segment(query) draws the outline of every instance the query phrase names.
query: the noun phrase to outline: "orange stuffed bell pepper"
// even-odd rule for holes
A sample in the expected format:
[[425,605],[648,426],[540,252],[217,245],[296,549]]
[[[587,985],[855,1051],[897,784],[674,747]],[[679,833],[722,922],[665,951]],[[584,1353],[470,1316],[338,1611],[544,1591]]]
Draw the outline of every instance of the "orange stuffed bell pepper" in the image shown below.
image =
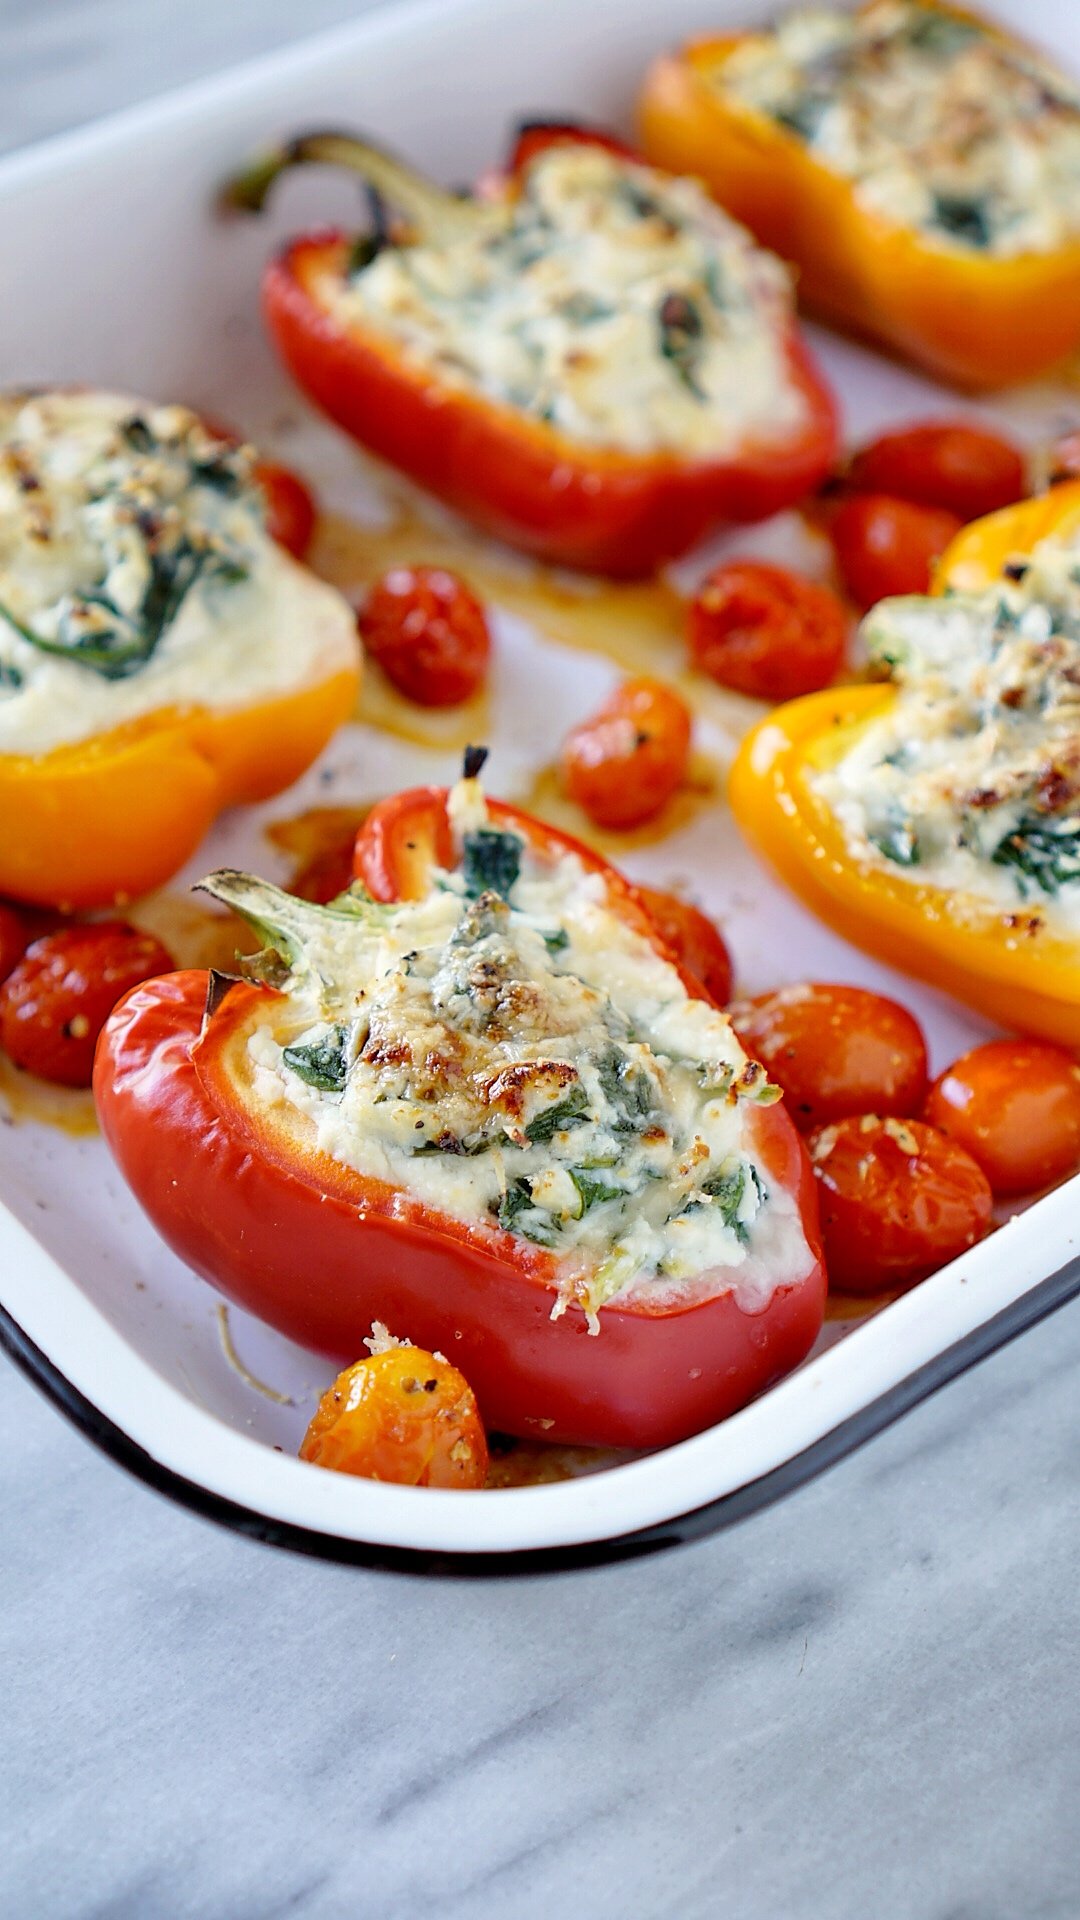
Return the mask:
[[1042,58],[974,14],[921,0],[872,0],[856,12],[796,11],[770,31],[701,39],[653,65],[639,106],[644,151],[657,165],[698,173],[723,206],[798,269],[801,294],[809,307],[846,328],[868,335],[948,380],[971,389],[1011,384],[1039,373],[1080,342],[1080,113],[1073,85]]
[[165,1238],[203,1277],[295,1339],[336,1356],[354,1356],[377,1319],[398,1336],[452,1356],[476,1391],[485,1422],[506,1432],[583,1444],[646,1447],[677,1441],[728,1414],[802,1359],[820,1330],[824,1293],[810,1164],[778,1096],[698,982],[677,966],[632,886],[596,855],[525,814],[483,798],[472,762],[458,787],[402,793],[373,810],[356,843],[357,884],[327,908],[300,901],[244,874],[212,875],[207,889],[250,920],[266,944],[240,984],[186,972],[147,983],[117,1006],[99,1046],[94,1083],[103,1130],[131,1187]]
[[355,169],[373,190],[374,232],[358,239],[327,232],[297,239],[267,268],[263,290],[264,312],[275,346],[300,387],[349,434],[485,530],[551,562],[618,576],[646,575],[722,522],[762,519],[806,494],[828,471],[837,440],[833,401],[795,328],[787,275],[689,181],[671,181],[628,156],[570,130],[545,140],[494,197],[455,198],[366,143],[340,134],[307,135],[261,161],[227,190],[228,204],[258,210],[279,172],[293,164],[332,163]]
[[1080,595],[1074,575],[1080,555],[1080,485],[1070,484],[971,524],[944,554],[935,597],[886,600],[873,609],[862,626],[873,662],[892,682],[836,688],[780,707],[746,738],[731,773],[731,804],[746,835],[805,902],[854,943],[927,980],[1008,1027],[1069,1045],[1080,1046]]
[[266,530],[250,451],[219,436],[185,408],[143,405],[109,393],[71,390],[0,397],[0,493],[6,526],[0,551],[0,812],[9,824],[0,841],[0,894],[35,903],[83,909],[133,897],[164,881],[189,857],[221,808],[277,793],[307,768],[354,705],[360,662],[354,619],[346,602],[275,545]]

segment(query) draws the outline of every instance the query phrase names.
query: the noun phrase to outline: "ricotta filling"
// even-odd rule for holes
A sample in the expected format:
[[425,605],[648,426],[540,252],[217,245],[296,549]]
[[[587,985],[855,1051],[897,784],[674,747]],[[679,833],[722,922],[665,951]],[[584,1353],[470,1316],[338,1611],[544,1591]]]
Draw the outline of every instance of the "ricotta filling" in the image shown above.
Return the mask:
[[1025,905],[1025,918],[1074,936],[1080,929],[1080,551],[1050,537],[1010,566],[1011,577],[979,594],[887,599],[869,613],[862,629],[872,663],[892,678],[898,693],[886,714],[862,729],[855,744],[833,767],[814,776],[812,785],[840,821],[852,851],[864,862],[909,871],[911,878],[1006,913]]
[[437,874],[425,899],[383,907],[355,888],[328,909],[311,906],[243,875],[216,875],[209,888],[256,924],[274,955],[271,976],[286,998],[273,1000],[247,1042],[253,1099],[262,1110],[288,1106],[309,1117],[321,1151],[482,1233],[501,1230],[554,1256],[560,1278],[555,1314],[577,1298],[594,1326],[604,1302],[646,1294],[657,1301],[707,1298],[729,1290],[750,1311],[806,1272],[809,1256],[795,1199],[755,1162],[747,1117],[755,1104],[780,1097],[760,1066],[747,1060],[724,1014],[688,996],[675,969],[606,904],[604,884],[572,855],[541,865],[513,833],[482,826],[465,832],[461,869]]
[[357,664],[355,621],[346,600],[286,554],[268,535],[251,450],[218,439],[187,408],[149,405],[113,393],[72,391],[0,395],[0,753],[37,755],[105,733],[159,711],[242,707],[316,683]]
[[347,277],[330,276],[320,291],[344,326],[362,325],[452,386],[473,388],[587,445],[624,451],[724,455],[747,439],[786,440],[806,420],[806,398],[790,376],[785,337],[792,306],[788,272],[688,179],[673,180],[593,146],[555,146],[537,156],[523,175],[520,196],[472,238],[455,237],[452,243],[383,244],[372,259],[367,245]]
[[1004,258],[1059,249],[1080,234],[1080,90],[1046,60],[966,19],[958,19],[916,0],[877,0],[854,14],[814,7],[792,11],[769,32],[750,36],[707,77],[715,87],[774,119],[804,142],[818,161],[854,183],[856,199],[868,210],[950,248]]

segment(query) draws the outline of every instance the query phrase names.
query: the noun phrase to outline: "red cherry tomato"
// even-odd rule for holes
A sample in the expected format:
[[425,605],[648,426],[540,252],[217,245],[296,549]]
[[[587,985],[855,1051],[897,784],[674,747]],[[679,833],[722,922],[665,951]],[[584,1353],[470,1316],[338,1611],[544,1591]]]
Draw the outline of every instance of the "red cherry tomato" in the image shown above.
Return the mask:
[[923,1033],[913,1016],[897,1002],[855,986],[805,982],[734,1002],[727,1011],[743,1047],[766,1066],[771,1079],[782,1087],[792,1119],[803,1131],[851,1114],[910,1115],[920,1112],[927,1086],[927,1055]]
[[684,702],[672,689],[651,678],[639,678],[624,682],[595,714],[575,727],[565,741],[559,766],[564,790],[598,826],[619,829],[630,828],[656,816],[686,778],[691,736],[691,716]]
[[44,936],[33,943],[0,987],[0,1045],[17,1066],[61,1085],[89,1087],[97,1038],[115,1004],[127,991],[148,978],[173,971],[174,961],[160,941],[122,921],[75,925]]
[[694,665],[721,684],[763,699],[785,700],[826,687],[838,671],[844,651],[849,616],[833,591],[780,567],[753,561],[736,561],[722,565],[707,577],[690,606],[688,626],[689,649]]
[[265,496],[267,529],[273,539],[298,559],[303,559],[310,546],[317,518],[315,500],[310,490],[294,471],[283,465],[261,460],[255,466],[255,477]]
[[375,584],[360,615],[360,631],[367,650],[396,688],[415,703],[432,708],[458,705],[476,693],[487,675],[492,643],[483,607],[462,579],[442,568],[400,568],[393,569]]
[[6,979],[40,930],[27,914],[4,902],[0,902],[0,982]]
[[406,1344],[363,1359],[342,1373],[323,1397],[301,1445],[300,1457],[310,1463],[366,1478],[406,1485],[465,1489],[483,1487],[487,1472],[488,1449],[474,1394],[461,1373],[440,1356]]
[[574,143],[596,146],[627,159],[640,158],[629,145],[608,131],[571,122],[538,120],[522,123],[517,130],[509,159],[509,170],[512,175],[520,172],[540,153],[555,145]]
[[849,484],[860,492],[888,494],[923,505],[947,509],[967,522],[1019,501],[1028,492],[1024,457],[1012,443],[995,433],[966,421],[934,421],[883,434],[855,454],[847,476]]
[[638,891],[651,919],[680,962],[704,987],[716,1005],[724,1007],[732,994],[732,966],[727,946],[718,928],[702,911],[670,892],[641,886]]
[[1018,1040],[1001,1040],[979,1046],[962,1056],[935,1081],[926,1103],[926,1119],[961,1145],[980,1164],[996,1195],[1003,1197],[1034,1192],[1066,1177],[1080,1168],[1080,1068],[1069,1053],[1050,1045]]
[[917,1120],[865,1115],[847,1117],[812,1133],[807,1141],[817,1181],[826,1264],[830,1286],[851,1294],[866,1295],[911,1286],[976,1243],[987,1232],[993,1197],[986,1176],[967,1152],[936,1129]]
[[833,516],[830,530],[838,566],[847,592],[862,610],[891,595],[927,593],[931,584],[933,563],[944,551],[964,524],[954,512],[878,493],[864,493],[844,498]]

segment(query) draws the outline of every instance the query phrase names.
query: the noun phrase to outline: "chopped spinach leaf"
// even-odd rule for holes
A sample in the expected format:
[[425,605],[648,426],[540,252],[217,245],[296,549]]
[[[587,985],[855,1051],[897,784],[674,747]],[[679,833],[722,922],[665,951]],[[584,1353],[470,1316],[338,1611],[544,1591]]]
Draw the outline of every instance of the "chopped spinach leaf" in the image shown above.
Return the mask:
[[137,453],[150,453],[155,449],[157,442],[148,424],[141,415],[133,415],[121,424],[120,431],[127,444]]
[[517,835],[492,828],[480,828],[465,835],[463,843],[463,874],[467,896],[474,898],[485,892],[493,892],[507,899],[519,875],[523,848],[523,843]]
[[945,59],[953,55],[978,34],[980,30],[976,24],[950,15],[935,8],[926,8],[919,11],[908,29],[907,37],[909,45],[936,58]]
[[553,931],[543,933],[542,937],[548,953],[553,954],[563,951],[569,946],[570,940],[569,934],[565,928],[560,928]]
[[697,378],[704,329],[700,313],[692,301],[684,293],[672,292],[665,296],[660,305],[658,316],[661,354],[668,360],[681,383],[699,400],[705,397]]
[[20,670],[12,663],[0,660],[0,689],[7,688],[15,691],[23,685],[23,676]]
[[324,1040],[312,1044],[286,1047],[283,1052],[284,1064],[301,1080],[320,1091],[339,1092],[344,1089],[348,1075],[347,1046],[349,1037],[347,1028],[337,1025]]
[[577,1216],[581,1217],[594,1207],[608,1201],[622,1198],[625,1190],[599,1177],[596,1172],[581,1167],[569,1169],[570,1177],[578,1193],[581,1203]]
[[587,1123],[587,1096],[584,1088],[578,1083],[565,1098],[546,1107],[529,1122],[525,1129],[526,1138],[534,1144],[549,1143],[557,1133]]
[[530,1181],[523,1176],[514,1180],[503,1197],[498,1209],[498,1223],[506,1231],[517,1234],[541,1246],[548,1247],[554,1245],[557,1235],[553,1224],[543,1212],[534,1207]]
[[1080,880],[1080,828],[1074,820],[1054,825],[1047,820],[1027,815],[1016,828],[1002,839],[991,855],[993,864],[1012,868],[1021,897],[1027,897],[1034,888],[1053,898],[1061,887]]
[[812,144],[820,128],[828,103],[827,99],[820,94],[804,93],[795,97],[773,109],[772,116],[777,122],[802,139],[808,144]]
[[702,1191],[715,1201],[725,1223],[744,1245],[749,1239],[749,1226],[738,1217],[750,1183],[756,1189],[760,1203],[764,1201],[765,1193],[755,1169],[741,1161],[706,1178],[702,1183]]
[[489,1136],[479,1133],[459,1137],[444,1129],[440,1134],[413,1147],[414,1156],[441,1154],[462,1157],[476,1157],[490,1150],[496,1139],[504,1136]]
[[908,823],[898,822],[868,835],[871,844],[888,859],[897,865],[909,867],[919,864],[921,856],[920,848],[914,830]]
[[933,194],[932,224],[953,238],[961,241],[974,248],[982,249],[989,245],[992,235],[992,222],[987,200],[977,197],[939,193]]
[[606,1098],[615,1111],[614,1131],[618,1133],[636,1133],[642,1131],[643,1122],[654,1112],[654,1095],[648,1076],[637,1068],[619,1049],[613,1048],[597,1062],[598,1077]]

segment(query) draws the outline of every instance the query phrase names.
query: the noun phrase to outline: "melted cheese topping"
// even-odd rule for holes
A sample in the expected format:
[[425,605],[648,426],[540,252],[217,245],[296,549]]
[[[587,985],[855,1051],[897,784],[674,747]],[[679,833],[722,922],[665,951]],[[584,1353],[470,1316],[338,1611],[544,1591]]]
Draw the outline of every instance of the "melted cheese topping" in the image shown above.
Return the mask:
[[806,419],[806,399],[792,381],[783,336],[791,314],[790,282],[783,266],[761,250],[689,180],[673,180],[596,148],[578,143],[538,154],[523,177],[521,196],[470,238],[446,244],[389,245],[345,279],[328,279],[320,291],[345,326],[361,323],[452,385],[472,387],[588,445],[637,452],[661,450],[721,456],[750,436],[768,441],[788,438]]
[[802,139],[822,163],[855,183],[856,197],[865,208],[903,227],[922,230],[935,244],[1004,257],[1053,251],[1080,234],[1080,92],[1057,69],[1015,44],[915,0],[877,0],[853,15],[815,7],[791,13],[768,34],[752,35],[713,71],[712,84],[771,117]]
[[592,1316],[608,1300],[635,1294],[708,1297],[731,1289],[752,1308],[807,1270],[809,1256],[794,1199],[755,1164],[747,1117],[755,1102],[778,1097],[758,1065],[747,1060],[725,1015],[686,994],[676,970],[608,907],[603,883],[572,854],[542,867],[514,835],[480,827],[465,833],[463,871],[440,873],[425,900],[384,907],[350,894],[329,911],[295,901],[243,876],[217,876],[211,889],[247,914],[291,959],[285,1002],[272,1000],[248,1044],[255,1099],[262,1105],[288,1103],[310,1117],[323,1152],[481,1231],[501,1229],[552,1253],[560,1264],[560,1307],[575,1296]]
[[289,557],[267,534],[250,451],[217,440],[187,408],[153,407],[108,392],[59,392],[0,397],[0,752],[36,755],[104,733],[160,710],[240,707],[311,685],[357,663],[356,623],[346,600]]
[[912,878],[1009,910],[1020,901],[1039,902],[1040,916],[1065,931],[1080,929],[1080,552],[1050,537],[1011,568],[1014,578],[979,594],[886,600],[862,624],[870,655],[895,681],[899,695],[882,718],[869,723],[850,752],[813,784],[841,821],[852,849],[863,861],[912,869]]

